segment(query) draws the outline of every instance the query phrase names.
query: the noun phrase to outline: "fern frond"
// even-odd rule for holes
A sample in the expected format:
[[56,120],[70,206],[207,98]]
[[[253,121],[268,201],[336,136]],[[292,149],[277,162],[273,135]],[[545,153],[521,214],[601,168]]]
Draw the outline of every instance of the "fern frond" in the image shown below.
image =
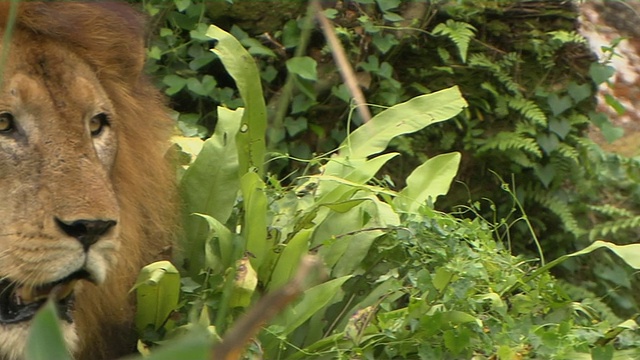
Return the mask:
[[620,324],[623,320],[616,315],[611,308],[605,303],[594,293],[582,287],[570,283],[558,278],[556,284],[562,288],[573,301],[578,301],[592,309],[596,312],[600,319],[606,321],[610,324]]
[[441,23],[436,26],[433,31],[433,35],[444,35],[453,41],[459,52],[462,62],[466,64],[466,61],[468,46],[471,40],[475,35],[476,29],[470,24],[449,19],[445,24]]
[[583,44],[587,44],[585,37],[574,31],[557,30],[559,31],[551,31],[546,33],[551,36],[551,40],[557,41],[561,44],[572,43]]
[[625,217],[629,218],[635,216],[632,212],[626,209],[617,207],[613,205],[609,204],[605,204],[601,205],[588,205],[587,207],[591,210],[607,216],[614,217]]
[[560,143],[558,147],[556,149],[557,154],[574,161],[574,165],[579,163],[579,155],[580,157],[578,150],[572,146],[569,145],[565,143]]
[[576,238],[580,236],[585,232],[579,225],[574,215],[572,214],[571,209],[567,202],[559,200],[551,194],[545,191],[526,191],[525,196],[547,208],[557,216],[558,216],[566,230],[573,234]]
[[503,86],[510,92],[515,95],[520,94],[521,89],[519,84],[513,80],[512,76],[508,72],[508,68],[512,67],[506,65],[507,69],[504,68],[490,59],[484,54],[473,54],[469,59],[468,65],[473,68],[477,68],[486,69],[490,71],[493,75],[500,83]]
[[533,136],[537,135],[538,131],[539,131],[534,124],[533,124],[529,122],[517,122],[515,128],[515,132],[521,135],[526,135]]
[[512,109],[518,111],[523,117],[532,122],[542,127],[547,127],[547,118],[543,111],[540,109],[536,103],[530,100],[525,99],[521,97],[516,97],[508,100],[508,106]]
[[530,138],[527,138],[518,134],[510,132],[500,132],[490,139],[487,139],[485,144],[484,144],[478,149],[478,153],[494,149],[505,151],[519,150],[524,151],[538,158],[542,158],[542,152],[539,146],[535,140]]
[[569,176],[574,177],[582,175],[582,169],[576,166],[576,162],[572,159],[568,157],[559,156],[556,151],[551,158],[550,161],[553,165],[555,169],[557,174],[556,176],[562,178]]
[[590,123],[590,121],[588,117],[582,114],[576,113],[572,113],[568,118],[569,122],[572,127],[583,125],[586,125]]
[[510,160],[524,168],[532,168],[538,163],[535,161],[531,160],[529,156],[525,155],[527,154],[521,151],[517,150],[516,151],[510,152],[509,157]]
[[627,230],[637,228],[640,226],[640,216],[634,216],[634,217],[619,219],[614,220],[598,224],[589,232],[589,237],[592,241],[598,237],[603,237],[609,235],[614,235],[619,232],[623,230]]

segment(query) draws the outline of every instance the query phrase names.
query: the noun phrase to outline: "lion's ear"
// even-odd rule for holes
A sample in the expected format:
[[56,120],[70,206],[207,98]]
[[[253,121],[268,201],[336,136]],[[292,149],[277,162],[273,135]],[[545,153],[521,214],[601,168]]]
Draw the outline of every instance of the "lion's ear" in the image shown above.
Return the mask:
[[[142,16],[126,4],[115,2],[60,2],[20,2],[16,27],[30,30],[39,35],[45,36],[70,45],[77,50],[77,54],[94,66],[99,76],[114,77],[127,83],[135,82],[140,74],[145,61],[144,36],[144,22]],[[10,7],[7,1],[0,1],[0,22],[3,27],[8,17]]]

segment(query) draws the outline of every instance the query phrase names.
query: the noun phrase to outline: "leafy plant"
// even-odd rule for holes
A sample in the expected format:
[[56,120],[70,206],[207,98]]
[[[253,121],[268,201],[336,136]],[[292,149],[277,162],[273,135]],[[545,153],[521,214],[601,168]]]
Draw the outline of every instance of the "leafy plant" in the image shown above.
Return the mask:
[[[474,205],[466,210],[474,219],[454,216],[434,210],[433,203],[444,200],[462,157],[456,152],[432,157],[408,175],[405,187],[398,192],[387,187],[375,174],[398,153],[384,153],[394,138],[438,125],[462,111],[467,104],[456,87],[416,97],[382,112],[347,136],[331,158],[316,158],[320,173],[296,177],[287,187],[271,175],[267,184],[259,173],[260,157],[242,136],[260,140],[262,134],[241,135],[244,124],[257,129],[264,120],[264,103],[246,97],[259,92],[256,71],[230,69],[247,107],[233,111],[221,108],[215,135],[201,144],[203,148],[181,177],[181,188],[186,200],[187,237],[184,244],[186,271],[182,279],[182,308],[170,318],[178,320],[175,328],[155,329],[167,339],[178,338],[157,349],[152,349],[149,359],[189,358],[208,359],[210,348],[263,293],[275,290],[294,276],[301,256],[312,251],[323,259],[330,279],[305,291],[295,303],[267,325],[247,349],[246,356],[287,359],[353,357],[373,359],[410,358],[587,358],[638,357],[639,338],[629,330],[638,329],[634,319],[611,324],[610,317],[591,306],[590,296],[574,302],[547,270],[563,261],[605,246],[619,255],[630,265],[637,269],[638,245],[619,246],[601,241],[584,250],[558,258],[539,268],[527,257],[511,255],[501,240],[525,217],[490,222],[477,215],[482,206]],[[231,64],[251,66],[246,52],[227,34],[212,26],[208,33],[220,40],[216,48]],[[53,325],[40,323],[52,309],[46,308],[35,321],[34,334]],[[230,165],[218,169],[211,163],[224,155],[229,155]],[[209,175],[226,180],[213,184],[205,182]],[[146,322],[168,324],[151,315]],[[221,196],[230,189],[240,197]],[[513,189],[506,192],[517,203]],[[145,338],[146,343],[156,342],[157,338]]]

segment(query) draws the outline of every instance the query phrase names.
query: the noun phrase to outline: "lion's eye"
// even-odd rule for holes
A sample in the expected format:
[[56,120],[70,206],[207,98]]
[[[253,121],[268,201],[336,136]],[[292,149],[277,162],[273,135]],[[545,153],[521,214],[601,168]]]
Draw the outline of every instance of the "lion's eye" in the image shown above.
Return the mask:
[[92,117],[89,123],[89,128],[90,132],[93,137],[100,135],[105,127],[109,125],[108,117],[106,113],[101,113]]
[[2,112],[1,114],[0,112],[0,133],[8,133],[14,130],[15,126],[15,122],[14,117],[11,113],[6,112]]

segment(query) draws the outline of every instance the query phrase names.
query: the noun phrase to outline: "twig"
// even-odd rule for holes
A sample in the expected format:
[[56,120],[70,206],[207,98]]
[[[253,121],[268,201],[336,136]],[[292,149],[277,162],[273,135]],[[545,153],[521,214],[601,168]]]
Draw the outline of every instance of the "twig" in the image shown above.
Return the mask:
[[259,331],[262,325],[274,317],[301,294],[308,287],[312,280],[319,280],[324,277],[321,262],[317,256],[307,255],[302,260],[295,277],[279,289],[268,294],[261,299],[241,318],[236,323],[225,335],[221,343],[213,348],[212,360],[235,360],[240,359],[246,345]]
[[353,98],[358,112],[364,123],[368,122],[371,118],[371,114],[367,105],[366,100],[358,84],[356,76],[343,48],[331,24],[324,14],[319,0],[312,0],[310,6],[314,9],[316,17],[327,41],[331,49],[333,57],[344,82]]

